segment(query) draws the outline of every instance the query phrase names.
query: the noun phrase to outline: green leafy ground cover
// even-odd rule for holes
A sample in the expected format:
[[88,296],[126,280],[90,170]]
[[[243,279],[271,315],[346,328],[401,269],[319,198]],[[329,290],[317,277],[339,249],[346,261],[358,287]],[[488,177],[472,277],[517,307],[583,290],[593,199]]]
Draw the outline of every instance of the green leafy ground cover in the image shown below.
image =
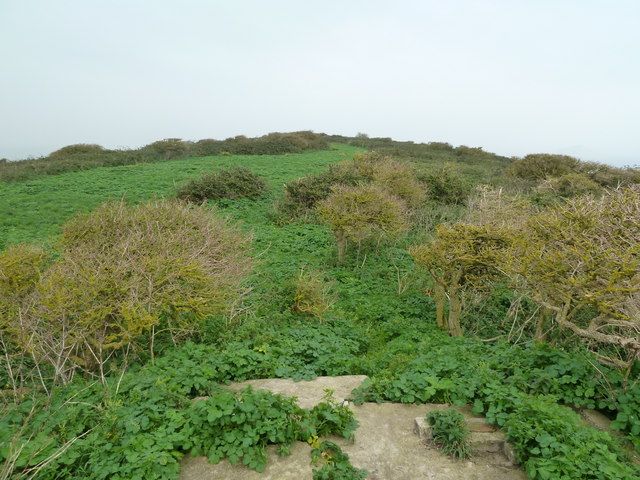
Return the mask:
[[[625,380],[618,371],[597,365],[592,356],[580,351],[567,352],[532,344],[515,347],[505,343],[484,342],[473,337],[452,338],[435,328],[433,302],[423,293],[427,285],[404,248],[409,241],[348,259],[344,265],[336,265],[332,236],[326,227],[303,221],[282,224],[274,220],[272,203],[282,194],[285,181],[324,170],[330,164],[352,155],[355,148],[337,145],[330,151],[280,156],[221,156],[92,170],[45,177],[21,183],[0,184],[0,245],[29,241],[48,245],[70,214],[90,209],[107,199],[124,197],[132,202],[175,193],[180,183],[214,169],[242,165],[268,180],[270,193],[264,198],[214,202],[218,209],[253,233],[257,268],[248,283],[251,289],[236,318],[210,318],[195,342],[176,347],[167,344],[155,362],[131,366],[124,375],[114,370],[105,386],[81,380],[54,391],[52,397],[34,396],[15,406],[4,406],[0,423],[0,460],[15,467],[14,478],[27,478],[37,471],[37,478],[177,478],[180,458],[189,452],[206,454],[213,462],[225,457],[261,470],[267,444],[278,444],[284,454],[291,442],[337,433],[347,437],[356,432],[352,416],[330,403],[308,412],[299,408],[288,398],[248,391],[235,396],[222,388],[226,382],[268,377],[312,378],[318,375],[366,374],[371,378],[355,393],[358,401],[439,402],[474,405],[474,409],[505,429],[531,479],[634,479],[640,475],[615,438],[582,425],[569,406],[599,408],[617,418],[616,425],[637,443],[640,432],[640,391],[637,383],[621,395]],[[293,313],[290,283],[303,267],[322,271],[335,280],[336,303],[323,322]],[[315,451],[331,450],[337,461],[320,467],[315,478],[341,478],[337,470],[361,478],[330,445],[317,443]],[[498,303],[492,314],[497,318],[506,313]],[[210,396],[209,401],[191,402],[197,396]]]

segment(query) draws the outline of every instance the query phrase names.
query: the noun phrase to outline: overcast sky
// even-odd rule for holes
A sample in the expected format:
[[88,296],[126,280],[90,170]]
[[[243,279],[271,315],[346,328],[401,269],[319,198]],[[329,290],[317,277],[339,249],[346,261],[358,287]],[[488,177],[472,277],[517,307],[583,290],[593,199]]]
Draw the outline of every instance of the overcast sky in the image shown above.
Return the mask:
[[479,147],[506,155],[545,152],[565,153],[617,164],[640,164],[640,1],[606,0],[385,1],[313,0],[138,1],[134,0],[0,0],[0,156],[13,159],[44,154],[71,143],[96,143],[109,147],[135,147],[166,137],[201,139],[306,129],[351,135],[361,132],[403,140],[440,141]]

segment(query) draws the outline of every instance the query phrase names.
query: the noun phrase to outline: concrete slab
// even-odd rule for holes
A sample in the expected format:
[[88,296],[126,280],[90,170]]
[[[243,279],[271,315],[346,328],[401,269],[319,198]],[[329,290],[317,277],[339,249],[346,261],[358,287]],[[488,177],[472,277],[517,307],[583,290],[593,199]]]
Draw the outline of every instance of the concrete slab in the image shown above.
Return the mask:
[[[386,403],[380,404],[366,403],[362,405],[349,405],[360,424],[353,443],[340,439],[333,439],[349,456],[352,464],[369,472],[368,480],[518,480],[527,478],[521,470],[492,464],[484,457],[473,458],[469,461],[454,461],[434,448],[428,448],[413,431],[416,418],[425,416],[429,409],[447,407],[440,405],[410,405]],[[180,479],[185,480],[308,480],[312,478],[310,461],[310,446],[299,441],[292,449],[291,456],[279,457],[275,452],[275,448],[270,449],[268,465],[264,473],[258,473],[241,466],[234,466],[225,461],[213,466],[203,457],[183,459]],[[350,390],[360,384],[365,377],[344,377],[322,377],[310,382],[294,382],[290,380],[273,379],[245,382],[231,386],[237,390],[251,384],[254,388],[266,388],[274,392],[298,397],[302,405],[308,408],[321,401],[325,388],[333,389],[338,400],[349,398]]]
[[595,410],[589,409],[581,409],[579,412],[583,419],[588,425],[598,429],[611,432],[611,428],[610,427],[611,421],[608,417],[601,413]]
[[250,386],[256,389],[262,389],[288,396],[297,397],[299,405],[304,408],[311,408],[319,403],[323,400],[325,388],[333,390],[333,395],[334,399],[340,402],[350,398],[351,392],[361,384],[367,377],[363,375],[345,375],[347,376],[329,377],[318,377],[313,380],[307,381],[296,381],[289,379],[259,379],[240,382],[229,385],[230,390],[238,391]]

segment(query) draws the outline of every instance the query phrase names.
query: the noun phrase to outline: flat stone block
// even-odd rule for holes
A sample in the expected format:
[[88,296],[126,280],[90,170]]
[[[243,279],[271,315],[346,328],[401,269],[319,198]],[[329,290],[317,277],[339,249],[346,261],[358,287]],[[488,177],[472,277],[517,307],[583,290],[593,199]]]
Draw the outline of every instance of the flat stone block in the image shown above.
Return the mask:
[[598,429],[601,430],[609,431],[610,429],[611,420],[607,417],[601,413],[595,410],[587,409],[583,409],[579,411],[579,412],[584,421],[589,425]]

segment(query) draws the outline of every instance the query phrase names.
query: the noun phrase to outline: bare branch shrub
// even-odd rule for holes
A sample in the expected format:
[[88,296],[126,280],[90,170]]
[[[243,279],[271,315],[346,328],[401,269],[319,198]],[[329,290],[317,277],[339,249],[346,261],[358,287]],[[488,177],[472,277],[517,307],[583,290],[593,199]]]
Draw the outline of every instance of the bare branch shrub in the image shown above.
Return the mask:
[[[556,324],[574,333],[592,346],[605,345],[622,348],[628,352],[628,359],[632,360],[640,351],[640,318],[637,307],[640,290],[640,185],[609,192],[601,197],[586,196],[576,197],[563,204],[545,210],[529,219],[526,229],[502,267],[518,280],[531,298],[552,312]],[[595,310],[596,316],[584,321],[580,314],[586,307]]]
[[[476,225],[465,223],[459,223],[452,225],[439,225],[432,241],[411,248],[410,252],[416,262],[427,269],[434,281],[434,298],[436,305],[436,320],[439,327],[444,329],[454,336],[463,335],[460,321],[465,293],[478,292],[486,288],[494,279],[504,276],[498,267],[500,257],[512,242],[512,234],[509,230],[489,225]],[[448,314],[445,320],[445,309],[448,302]]]
[[249,239],[239,231],[201,207],[190,206],[176,201],[159,201],[131,207],[119,202],[104,204],[91,213],[78,215],[65,225],[60,243],[60,258],[44,272],[32,292],[21,303],[19,316],[12,316],[12,328],[19,329],[22,343],[36,358],[44,360],[53,367],[55,379],[67,383],[78,369],[104,376],[104,365],[114,353],[136,343],[145,333],[152,354],[155,335],[158,328],[167,330],[175,342],[192,334],[204,317],[224,311],[239,295],[241,282],[250,269],[251,263],[247,250]]

